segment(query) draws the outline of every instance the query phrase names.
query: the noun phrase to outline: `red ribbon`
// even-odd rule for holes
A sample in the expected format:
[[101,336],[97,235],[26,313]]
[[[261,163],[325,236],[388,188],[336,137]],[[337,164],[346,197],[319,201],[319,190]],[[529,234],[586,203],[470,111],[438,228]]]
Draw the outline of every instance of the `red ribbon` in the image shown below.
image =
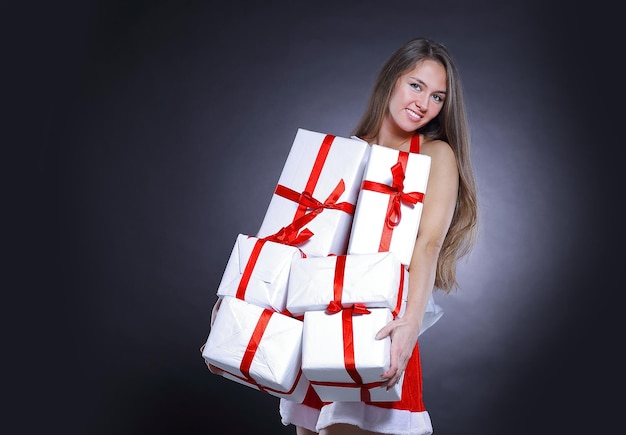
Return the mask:
[[336,257],[334,278],[333,281],[333,300],[329,304],[327,310],[337,310],[333,313],[339,312],[342,308],[341,300],[342,300],[343,287],[345,271],[345,267],[347,259],[347,255],[340,255]]
[[306,216],[306,220],[310,221],[318,215],[325,209],[335,209],[343,211],[350,214],[354,213],[355,206],[347,202],[337,203],[337,201],[345,189],[345,184],[342,178],[323,204],[312,196],[319,179],[324,165],[332,144],[336,136],[332,135],[325,135],[315,160],[311,171],[303,192],[297,192],[285,186],[278,184],[274,193],[297,203],[298,206],[292,222],[296,222],[300,219]]
[[[335,274],[333,284],[333,299],[327,306],[326,311],[331,314],[335,314],[344,309],[342,302],[343,283],[345,274],[345,267],[347,259],[347,255],[339,255],[336,259]],[[395,307],[392,312],[394,319],[399,314],[403,300],[404,284],[404,280],[406,271],[404,265],[400,264],[400,274],[399,285]],[[353,304],[351,308],[352,308],[355,314],[368,314],[369,312],[364,304]]]
[[[293,222],[289,225],[283,228],[274,234],[257,240],[254,245],[249,258],[243,271],[242,276],[237,288],[236,297],[243,300],[245,299],[245,293],[255,266],[263,246],[268,241],[296,247],[303,243],[314,235],[309,229],[299,230],[311,220],[305,216]],[[306,256],[301,250],[302,256]]]
[[255,327],[241,361],[240,370],[247,379],[252,379],[249,372],[253,359],[268,324],[273,313],[272,310],[264,309]]
[[225,372],[232,376],[255,386],[261,391],[268,393],[272,392],[285,395],[291,395],[295,390],[302,374],[301,370],[299,371],[295,381],[289,390],[285,391],[276,389],[261,385],[257,382],[250,378],[243,377],[233,373],[227,371],[222,369]]
[[263,238],[265,240],[292,246],[297,246],[303,243],[312,237],[315,234],[306,228],[300,231],[312,218],[307,218],[307,216],[303,216],[303,217],[282,228],[274,234]]
[[254,268],[255,266],[263,246],[267,240],[263,239],[258,239],[255,243],[252,250],[249,258],[243,271],[242,276],[238,285],[237,291],[235,295],[237,299],[245,300],[245,293]]
[[232,376],[256,386],[260,390],[268,393],[271,392],[288,395],[293,393],[298,383],[302,373],[301,369],[299,372],[294,383],[288,391],[282,391],[261,385],[251,377],[250,370],[254,357],[271,317],[275,313],[268,309],[264,309],[257,323],[242,357],[240,367],[243,377],[227,371],[223,370]]
[[[336,136],[332,135],[325,135],[317,155],[312,169],[304,189],[305,192],[313,192],[321,175],[321,171],[324,165],[332,144]],[[303,204],[299,204],[298,208],[293,219],[296,220],[304,215],[307,207]]]
[[301,193],[279,184],[275,190],[276,194],[300,204],[298,210],[302,210],[305,212],[294,219],[294,222],[301,218],[311,220],[318,215],[325,209],[331,209],[340,210],[350,214],[354,213],[355,206],[348,202],[344,202],[336,203],[345,190],[345,182],[341,178],[337,185],[323,203],[313,197],[311,193],[306,190]]
[[240,369],[245,379],[253,383],[254,381],[249,372],[253,359],[266,328],[273,313],[273,312],[267,309],[264,309],[255,327],[241,361],[240,365]]
[[423,201],[424,194],[420,192],[413,192],[407,193],[403,192],[404,186],[405,173],[401,163],[398,162],[391,167],[392,177],[392,186],[381,183],[375,182],[368,180],[364,180],[362,184],[362,189],[369,190],[390,195],[389,204],[386,217],[386,225],[392,228],[398,225],[401,220],[401,203],[413,206],[415,204]]
[[403,264],[400,264],[400,280],[398,292],[397,297],[396,305],[392,313],[394,319],[396,318],[400,311],[402,303],[402,300],[404,288],[405,268]]
[[389,251],[392,233],[395,226],[399,224],[401,220],[401,206],[403,203],[412,206],[419,202],[423,202],[424,192],[414,192],[404,193],[404,189],[405,169],[407,164],[409,153],[400,151],[398,157],[398,162],[391,167],[392,179],[392,186],[382,183],[366,180],[362,181],[362,189],[390,195],[389,199],[384,226],[379,247],[379,252]]
[[411,137],[410,148],[410,152],[413,153],[419,154],[420,152],[420,139],[419,134],[414,134],[412,138]]
[[268,393],[272,392],[284,395],[288,395],[292,394],[295,390],[302,374],[301,369],[298,373],[296,379],[290,389],[286,391],[275,389],[270,387],[264,386],[253,380],[249,378],[246,378],[230,372],[226,370],[220,369],[232,376],[255,386],[261,391]]
[[[344,353],[344,365],[349,375],[354,381],[356,385],[362,386],[363,382],[361,377],[356,368],[354,348],[353,316],[372,313],[364,304],[354,304],[349,307],[343,307],[341,301],[341,297],[343,289],[344,275],[347,255],[339,255],[336,261],[334,281],[334,296],[332,301],[328,305],[326,311],[331,314],[342,313],[342,325]],[[361,401],[370,401],[370,394],[368,388],[361,388]]]
[[[357,383],[346,382],[322,381],[311,380],[310,383],[315,385],[326,386],[338,387],[345,388],[359,388],[368,390],[377,387],[382,386],[385,381],[379,381],[367,383],[355,384]],[[361,397],[363,400],[363,390],[361,390]],[[366,400],[369,401],[370,397],[368,396]]]
[[366,306],[365,304],[361,304],[357,303],[347,307],[343,307],[341,301],[331,301],[326,308],[326,312],[330,314],[335,314],[341,312],[348,312],[352,315],[370,314],[371,312]]

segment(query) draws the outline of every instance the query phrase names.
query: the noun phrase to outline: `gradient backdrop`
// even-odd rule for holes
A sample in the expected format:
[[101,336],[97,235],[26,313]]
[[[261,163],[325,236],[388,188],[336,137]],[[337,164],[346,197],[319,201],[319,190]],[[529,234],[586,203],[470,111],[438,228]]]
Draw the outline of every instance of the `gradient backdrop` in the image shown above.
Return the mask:
[[35,105],[23,99],[15,110],[27,109],[41,120],[22,129],[22,137],[32,139],[29,179],[23,184],[40,202],[26,220],[32,239],[23,239],[21,253],[42,266],[25,270],[20,279],[38,290],[20,294],[30,307],[19,328],[35,335],[20,346],[27,375],[18,379],[14,402],[26,405],[18,420],[21,428],[57,429],[64,434],[295,434],[294,428],[280,425],[278,399],[208,373],[199,351],[209,332],[209,318],[216,290],[237,235],[256,233],[298,127],[347,137],[360,117],[378,69],[395,48],[414,36],[425,35],[445,43],[459,63],[467,97],[480,202],[480,236],[474,252],[459,264],[460,291],[435,296],[446,315],[421,338],[425,400],[437,435],[594,433],[606,419],[596,398],[605,383],[596,381],[606,367],[599,336],[608,274],[599,274],[600,241],[588,230],[592,224],[601,231],[613,222],[597,212],[605,198],[598,189],[608,171],[598,165],[588,133],[596,100],[604,98],[589,61],[581,62],[580,52],[597,44],[579,35],[598,23],[596,16],[571,6],[528,1],[385,1],[216,3],[180,1],[118,1],[47,4],[25,13],[30,17],[18,33],[28,89],[42,101]]

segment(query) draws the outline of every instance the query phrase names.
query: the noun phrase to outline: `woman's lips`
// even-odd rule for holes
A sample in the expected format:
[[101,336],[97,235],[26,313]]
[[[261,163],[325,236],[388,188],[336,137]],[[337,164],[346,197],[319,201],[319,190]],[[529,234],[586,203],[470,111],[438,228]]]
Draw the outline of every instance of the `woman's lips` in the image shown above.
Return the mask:
[[409,118],[415,121],[420,121],[422,118],[422,116],[416,112],[410,109],[406,109],[406,110],[408,114]]

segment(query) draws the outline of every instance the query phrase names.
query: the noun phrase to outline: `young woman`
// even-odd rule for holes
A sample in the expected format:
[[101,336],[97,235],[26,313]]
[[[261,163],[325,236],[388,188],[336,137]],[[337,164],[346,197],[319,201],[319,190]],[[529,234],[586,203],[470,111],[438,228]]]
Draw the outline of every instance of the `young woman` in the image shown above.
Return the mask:
[[424,198],[418,234],[409,268],[409,286],[407,307],[403,316],[392,321],[378,332],[377,338],[391,337],[390,367],[383,376],[389,389],[396,384],[404,372],[402,399],[395,402],[344,402],[322,403],[311,388],[303,404],[280,399],[280,414],[284,425],[294,424],[298,435],[373,434],[408,434],[423,435],[432,433],[431,421],[422,401],[421,368],[419,356],[418,337],[426,308],[434,288],[447,292],[458,286],[456,278],[456,261],[470,251],[475,241],[477,225],[477,203],[475,182],[470,157],[470,144],[460,76],[455,63],[444,45],[426,38],[415,38],[396,50],[384,65],[375,83],[364,115],[354,131],[355,136],[370,143],[405,151],[418,144],[420,152],[432,157],[427,192]]

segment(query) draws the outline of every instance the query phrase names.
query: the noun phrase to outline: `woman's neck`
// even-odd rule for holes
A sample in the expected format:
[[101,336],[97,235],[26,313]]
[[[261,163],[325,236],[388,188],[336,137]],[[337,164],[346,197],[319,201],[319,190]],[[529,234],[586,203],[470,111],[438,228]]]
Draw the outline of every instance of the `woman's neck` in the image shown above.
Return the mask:
[[410,147],[411,140],[413,136],[413,133],[409,134],[402,132],[405,134],[393,134],[385,133],[381,131],[378,135],[372,142],[382,146],[398,150],[408,150]]

